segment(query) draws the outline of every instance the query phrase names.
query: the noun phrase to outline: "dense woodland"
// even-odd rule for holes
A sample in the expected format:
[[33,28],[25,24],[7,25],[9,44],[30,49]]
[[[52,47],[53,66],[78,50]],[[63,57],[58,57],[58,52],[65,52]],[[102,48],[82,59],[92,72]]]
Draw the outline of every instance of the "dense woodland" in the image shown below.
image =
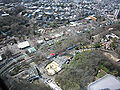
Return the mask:
[[9,36],[14,36],[20,38],[22,37],[31,35],[31,31],[34,29],[30,26],[30,22],[28,18],[21,16],[19,14],[22,10],[23,12],[25,8],[20,6],[15,7],[13,10],[7,10],[5,11],[11,15],[4,17],[0,17],[0,38],[3,38]]
[[26,31],[28,31],[28,27],[25,25],[29,22],[28,21],[26,18],[22,17],[8,16],[10,17],[0,17],[0,29],[2,32],[7,34],[8,35],[14,36],[15,35],[23,34],[23,32],[26,32],[24,34],[27,33],[25,34],[29,33]]

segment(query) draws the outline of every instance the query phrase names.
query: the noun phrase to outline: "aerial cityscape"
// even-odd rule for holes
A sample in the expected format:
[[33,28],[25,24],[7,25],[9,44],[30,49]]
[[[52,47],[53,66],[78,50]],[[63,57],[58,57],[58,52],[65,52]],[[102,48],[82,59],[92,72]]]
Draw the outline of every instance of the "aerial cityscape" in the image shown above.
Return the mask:
[[0,90],[120,90],[120,0],[0,0]]

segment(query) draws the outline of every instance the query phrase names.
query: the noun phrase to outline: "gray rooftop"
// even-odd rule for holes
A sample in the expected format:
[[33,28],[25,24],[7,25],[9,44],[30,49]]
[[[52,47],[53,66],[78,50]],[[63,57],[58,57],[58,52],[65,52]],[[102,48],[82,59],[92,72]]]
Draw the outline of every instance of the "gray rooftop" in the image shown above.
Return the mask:
[[87,89],[88,90],[120,90],[120,80],[119,80],[114,76],[108,74],[103,77],[90,84]]

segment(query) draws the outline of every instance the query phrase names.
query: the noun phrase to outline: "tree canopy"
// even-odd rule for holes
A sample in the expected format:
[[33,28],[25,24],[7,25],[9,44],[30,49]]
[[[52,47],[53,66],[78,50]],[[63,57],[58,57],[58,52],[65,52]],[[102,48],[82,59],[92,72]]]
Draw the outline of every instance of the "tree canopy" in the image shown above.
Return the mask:
[[[103,56],[101,51],[87,51],[80,53],[76,53],[76,54],[74,58],[69,65],[65,65],[63,70],[60,75],[57,75],[56,78],[56,82],[58,82],[59,83],[61,88],[64,90],[85,90],[87,85],[95,80],[96,77],[98,73],[98,71],[102,69],[106,71],[107,69],[107,73],[114,74],[114,70],[115,71],[118,72],[120,71],[117,71],[115,67],[109,62],[105,56]],[[100,66],[102,65],[103,67]],[[111,73],[112,71],[113,73]],[[117,74],[118,76],[118,73]]]

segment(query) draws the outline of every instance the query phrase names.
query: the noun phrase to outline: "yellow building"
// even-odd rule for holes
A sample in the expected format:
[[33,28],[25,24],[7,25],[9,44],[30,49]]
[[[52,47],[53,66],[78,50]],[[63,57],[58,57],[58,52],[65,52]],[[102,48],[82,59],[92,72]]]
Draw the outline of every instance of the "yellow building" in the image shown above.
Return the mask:
[[45,70],[47,71],[48,75],[53,75],[61,70],[61,67],[59,67],[59,64],[54,61],[52,62],[46,66]]

